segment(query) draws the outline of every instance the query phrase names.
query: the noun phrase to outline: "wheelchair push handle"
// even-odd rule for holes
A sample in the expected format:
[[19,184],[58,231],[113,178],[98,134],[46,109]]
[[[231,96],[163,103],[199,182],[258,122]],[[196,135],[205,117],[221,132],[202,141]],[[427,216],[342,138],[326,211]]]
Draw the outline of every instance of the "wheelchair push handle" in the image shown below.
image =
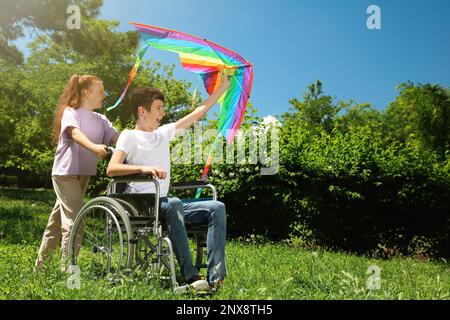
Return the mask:
[[106,146],[105,149],[107,153],[108,154],[106,159],[108,159],[109,160],[112,156],[115,150],[113,147],[110,147]]

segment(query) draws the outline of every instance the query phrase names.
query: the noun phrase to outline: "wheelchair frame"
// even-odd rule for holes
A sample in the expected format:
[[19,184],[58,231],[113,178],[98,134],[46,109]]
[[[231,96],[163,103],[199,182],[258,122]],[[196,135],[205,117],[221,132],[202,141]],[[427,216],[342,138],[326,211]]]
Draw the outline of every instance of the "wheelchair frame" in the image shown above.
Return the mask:
[[[173,248],[172,243],[163,227],[159,214],[160,204],[160,187],[158,181],[149,175],[114,176],[108,185],[106,196],[95,197],[83,206],[76,218],[70,235],[68,252],[71,266],[79,266],[81,274],[87,268],[93,277],[112,276],[120,272],[131,274],[139,270],[148,270],[147,275],[163,280],[170,280],[174,291],[180,290],[176,277]],[[147,215],[125,200],[126,196],[118,198],[117,186],[127,182],[152,182],[155,186],[156,194],[139,194],[142,196],[147,195],[154,198],[153,207],[153,215]],[[195,236],[196,248],[196,260],[195,265],[198,270],[207,265],[203,263],[203,252],[205,244],[207,225],[186,226],[187,234]],[[212,199],[217,201],[217,193],[214,186],[206,182],[191,182],[189,183],[178,183],[171,185],[170,190],[208,188],[212,190]],[[90,227],[97,230],[91,232]],[[78,254],[84,255],[81,259]]]

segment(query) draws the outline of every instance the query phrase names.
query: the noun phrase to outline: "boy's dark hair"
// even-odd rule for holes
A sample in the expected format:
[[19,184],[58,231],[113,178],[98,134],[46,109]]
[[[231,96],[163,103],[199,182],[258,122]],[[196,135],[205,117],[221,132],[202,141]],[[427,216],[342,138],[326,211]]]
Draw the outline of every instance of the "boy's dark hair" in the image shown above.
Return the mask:
[[129,96],[129,104],[131,108],[136,120],[138,119],[138,107],[143,106],[146,110],[150,111],[151,106],[154,100],[160,100],[164,102],[164,97],[163,93],[159,90],[155,88],[147,87],[140,87],[132,90]]

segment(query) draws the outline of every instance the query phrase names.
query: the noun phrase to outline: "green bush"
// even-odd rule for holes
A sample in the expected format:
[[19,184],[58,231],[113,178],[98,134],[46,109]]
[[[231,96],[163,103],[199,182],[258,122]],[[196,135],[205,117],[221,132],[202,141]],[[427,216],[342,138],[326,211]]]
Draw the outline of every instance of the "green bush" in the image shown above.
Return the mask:
[[0,186],[15,187],[17,186],[17,176],[8,175],[2,174],[0,174]]
[[[273,240],[288,239],[292,243],[310,247],[321,246],[358,252],[371,252],[377,255],[406,254],[449,255],[447,246],[449,227],[448,209],[450,205],[450,161],[442,162],[438,153],[420,148],[418,144],[408,141],[404,142],[385,136],[375,110],[356,108],[334,119],[334,128],[311,127],[295,117],[295,113],[285,117],[279,130],[280,142],[280,167],[277,175],[261,176],[261,164],[228,165],[214,162],[207,179],[218,188],[219,199],[226,204],[228,216],[228,234],[232,237],[245,237],[251,234]],[[172,182],[199,180],[204,165],[176,165],[172,165]],[[104,174],[100,174],[98,179],[91,183],[90,189],[94,195],[104,190],[106,181]],[[247,128],[258,119],[249,116],[243,126]],[[99,172],[103,172],[106,164],[102,162]],[[212,141],[203,141],[204,149]],[[214,127],[215,123],[210,121],[209,127]],[[364,119],[368,115],[369,122]]]
[[[450,206],[450,160],[448,150],[446,158],[443,162],[440,150],[433,151],[416,143],[416,139],[402,140],[386,133],[382,113],[369,107],[346,104],[347,112],[338,115],[329,105],[331,100],[318,97],[315,89],[316,99],[328,105],[322,114],[313,110],[306,113],[300,110],[309,106],[295,100],[299,110],[284,115],[280,135],[280,170],[276,176],[260,176],[259,166],[251,165],[243,166],[215,165],[209,178],[218,187],[222,201],[226,203],[229,216],[228,231],[235,236],[250,234],[263,235],[273,240],[288,239],[292,242],[313,247],[317,245],[359,252],[369,251],[379,254],[380,248],[400,254],[449,255],[448,238],[450,226],[448,214]],[[327,121],[322,121],[320,117],[332,120],[333,126]],[[336,110],[344,104],[339,103]]]

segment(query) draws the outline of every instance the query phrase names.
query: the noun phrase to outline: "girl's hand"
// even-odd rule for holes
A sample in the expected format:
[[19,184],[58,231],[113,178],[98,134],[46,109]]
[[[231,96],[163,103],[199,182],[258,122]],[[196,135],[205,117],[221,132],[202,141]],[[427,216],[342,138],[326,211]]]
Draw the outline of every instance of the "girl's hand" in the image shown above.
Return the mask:
[[95,144],[94,147],[94,153],[98,158],[103,159],[104,159],[109,155],[107,150],[107,146],[103,144]]
[[154,177],[161,179],[165,179],[167,176],[167,171],[162,168],[163,167],[155,166],[144,166],[141,168],[141,172],[142,174],[151,175]]

